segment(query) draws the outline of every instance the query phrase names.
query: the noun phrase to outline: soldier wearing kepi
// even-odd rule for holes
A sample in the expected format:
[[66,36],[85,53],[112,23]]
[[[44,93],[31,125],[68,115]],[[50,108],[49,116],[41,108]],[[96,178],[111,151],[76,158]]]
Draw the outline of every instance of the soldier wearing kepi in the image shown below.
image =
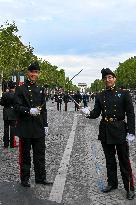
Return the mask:
[[[126,197],[130,200],[134,198],[135,194],[134,189],[134,181],[130,162],[129,157],[129,144],[134,140],[135,136],[135,119],[134,108],[132,102],[131,96],[127,90],[117,89],[115,85],[116,77],[114,73],[108,68],[102,69],[101,74],[102,72],[102,78],[105,84],[106,89],[98,94],[97,95],[95,101],[94,110],[90,111],[86,109],[88,108],[82,109],[82,112],[88,115],[88,118],[94,119],[100,116],[101,113],[102,118],[100,122],[99,129],[99,134],[98,138],[101,142],[105,156],[106,160],[107,174],[107,185],[102,192],[106,193],[118,187],[117,169],[117,165],[115,156],[116,152],[117,152],[122,178],[125,190],[127,191]],[[126,121],[125,119],[126,116]]]
[[38,184],[52,184],[46,180],[45,161],[45,136],[48,132],[47,113],[44,88],[37,85],[36,82],[39,76],[40,71],[40,67],[38,62],[33,62],[28,68],[27,74],[27,78],[24,84],[17,87],[15,94],[15,108],[19,115],[19,118],[17,126],[17,134],[20,138],[19,143],[20,167],[20,171],[21,185],[25,187],[30,187],[29,179],[30,179],[31,158],[30,155],[31,145],[33,150],[33,159],[35,175],[35,182]]

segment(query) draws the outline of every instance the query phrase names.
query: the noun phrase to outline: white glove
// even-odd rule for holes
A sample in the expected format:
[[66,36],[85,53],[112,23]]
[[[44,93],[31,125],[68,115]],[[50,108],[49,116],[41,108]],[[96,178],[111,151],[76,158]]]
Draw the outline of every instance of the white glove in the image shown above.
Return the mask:
[[127,133],[126,140],[127,141],[129,145],[134,141],[135,137],[135,135]]
[[49,135],[48,134],[48,127],[44,127],[45,132],[45,136]]
[[82,108],[81,111],[83,114],[88,115],[90,114],[90,110],[86,107],[84,108]]
[[40,110],[37,108],[31,108],[30,110],[30,114],[34,116],[36,116],[40,114]]

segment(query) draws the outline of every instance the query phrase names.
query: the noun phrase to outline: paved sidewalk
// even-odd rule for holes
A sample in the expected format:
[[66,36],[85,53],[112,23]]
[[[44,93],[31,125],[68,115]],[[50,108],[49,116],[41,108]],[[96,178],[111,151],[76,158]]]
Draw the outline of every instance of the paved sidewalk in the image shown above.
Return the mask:
[[[3,129],[2,112],[2,107],[0,107],[0,205],[42,205],[42,204],[49,205],[56,205],[60,204],[67,205],[136,205],[136,199],[129,201],[125,198],[126,193],[124,189],[120,172],[118,165],[119,188],[107,194],[103,194],[101,190],[106,183],[106,171],[105,160],[100,142],[97,139],[99,123],[100,119],[91,120],[86,118],[79,112],[74,112],[74,103],[72,102],[68,103],[68,112],[64,112],[64,103],[62,106],[62,111],[57,111],[57,104],[49,101],[47,103],[49,128],[49,134],[46,138],[46,161],[47,179],[54,182],[53,187],[35,184],[34,179],[33,165],[32,163],[31,176],[31,188],[24,188],[20,186],[19,176],[18,155],[18,147],[11,149],[3,149],[2,144]],[[130,156],[135,177],[136,177],[136,140],[130,147]],[[93,102],[89,104],[92,109],[93,106]]]

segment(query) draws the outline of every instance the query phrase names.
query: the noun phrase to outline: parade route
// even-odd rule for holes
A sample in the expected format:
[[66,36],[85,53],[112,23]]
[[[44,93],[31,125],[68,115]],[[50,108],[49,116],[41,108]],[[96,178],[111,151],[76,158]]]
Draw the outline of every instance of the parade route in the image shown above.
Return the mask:
[[0,204],[7,205],[58,205],[56,204],[58,203],[47,200],[40,199],[36,198],[34,193],[33,189],[29,189],[23,188],[19,184],[7,183],[5,182],[0,184]]
[[64,152],[60,165],[58,172],[53,185],[50,195],[49,200],[58,202],[59,204],[62,200],[62,197],[65,184],[66,176],[67,176],[67,172],[69,164],[70,157],[74,141],[75,132],[77,124],[77,116],[75,113],[74,118],[71,134],[70,132],[70,134],[67,144],[67,145]]
[[[47,180],[53,181],[53,186],[36,185],[34,179],[33,164],[31,171],[31,188],[25,188],[20,186],[19,176],[18,155],[18,147],[12,149],[4,150],[2,146],[3,125],[2,116],[2,107],[0,107],[0,205],[44,205],[117,205],[136,205],[136,198],[130,202],[126,198],[126,193],[124,189],[118,164],[118,173],[119,185],[118,189],[106,194],[101,192],[102,187],[106,184],[106,167],[103,152],[100,141],[97,140],[98,136],[98,128],[100,119],[91,120],[86,118],[79,111],[75,112],[73,102],[68,102],[68,111],[64,112],[64,104],[61,111],[57,111],[56,103],[52,103],[52,101],[48,101],[47,104],[48,113],[49,133],[46,139],[46,162]],[[135,177],[136,179],[136,141],[130,146],[130,157]],[[94,101],[88,104],[92,109]]]

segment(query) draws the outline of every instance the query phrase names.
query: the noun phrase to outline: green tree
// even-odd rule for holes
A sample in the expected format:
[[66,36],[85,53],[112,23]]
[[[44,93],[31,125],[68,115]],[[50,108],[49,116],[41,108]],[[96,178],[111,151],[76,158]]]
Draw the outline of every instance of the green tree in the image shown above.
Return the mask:
[[[11,23],[6,22],[5,25],[1,25],[0,28],[0,84],[2,80],[7,80],[11,79],[12,75],[15,74],[17,78],[17,82],[19,79],[19,73],[23,71],[25,73],[29,64],[34,61],[36,60],[39,62],[41,69],[41,74],[38,82],[46,87],[51,88],[61,87],[65,89],[66,82],[65,71],[62,69],[58,70],[58,67],[54,65],[53,67],[49,62],[44,60],[44,61],[33,54],[34,48],[29,44],[28,46],[24,45],[21,41],[21,36],[17,36],[18,29],[16,25],[15,26],[15,22]],[[73,85],[71,81],[69,84],[72,89]]]
[[0,69],[3,74],[3,78],[6,80],[7,80],[11,77],[13,73],[18,72],[22,70],[27,67],[30,62],[34,57],[33,53],[33,49],[30,45],[29,43],[29,46],[24,46],[21,41],[20,39],[21,37],[17,35],[18,30],[17,27],[14,22],[11,24],[7,22],[6,23],[5,25],[1,25],[0,30]]

